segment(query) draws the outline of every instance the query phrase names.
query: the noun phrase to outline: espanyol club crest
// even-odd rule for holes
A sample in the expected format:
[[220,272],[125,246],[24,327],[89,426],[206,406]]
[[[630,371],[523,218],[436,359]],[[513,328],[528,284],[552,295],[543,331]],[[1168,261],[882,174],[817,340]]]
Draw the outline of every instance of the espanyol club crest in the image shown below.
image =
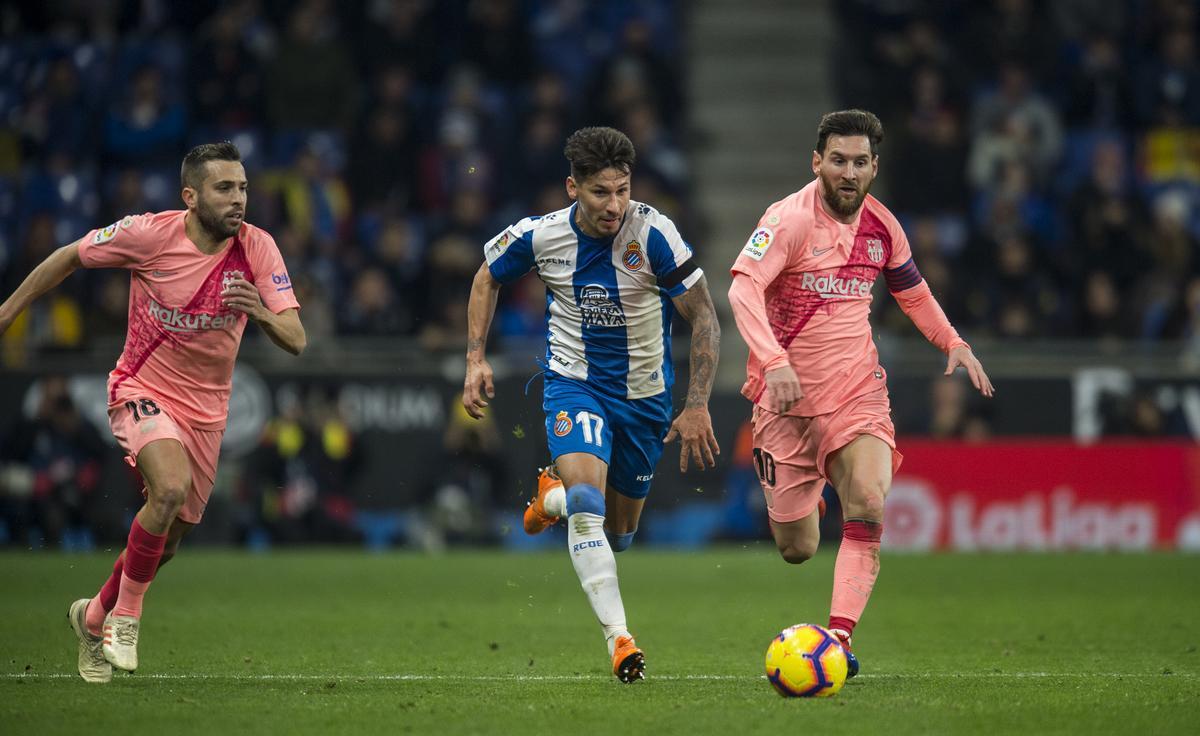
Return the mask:
[[566,411],[559,411],[556,415],[554,426],[554,432],[556,436],[563,437],[569,434],[573,428],[573,423]]
[[629,242],[623,255],[622,260],[626,268],[631,271],[638,271],[643,267],[644,259],[640,244],[635,240]]
[[867,239],[867,255],[873,262],[878,263],[882,262],[883,258],[883,252],[882,241],[879,239]]

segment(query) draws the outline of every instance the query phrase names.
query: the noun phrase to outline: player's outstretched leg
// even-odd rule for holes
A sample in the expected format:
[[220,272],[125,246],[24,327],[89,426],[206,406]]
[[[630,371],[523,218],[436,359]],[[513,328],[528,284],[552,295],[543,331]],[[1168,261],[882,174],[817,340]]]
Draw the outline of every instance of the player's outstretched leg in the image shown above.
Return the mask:
[[537,490],[524,512],[523,526],[526,533],[532,535],[538,534],[559,521],[560,517],[566,516],[566,491],[562,482],[556,472],[554,464],[540,470],[537,483]]
[[111,665],[106,659],[102,650],[102,638],[89,631],[86,620],[86,612],[91,599],[84,598],[75,601],[69,608],[68,617],[71,626],[78,638],[78,673],[85,681],[93,683],[106,683],[111,681],[113,674]]
[[143,597],[153,578],[167,539],[167,534],[156,535],[148,532],[136,517],[132,525],[125,552],[125,557],[117,601],[112,611],[106,617],[102,629],[104,657],[116,668],[131,672],[138,668],[137,646]]
[[603,628],[610,654],[613,658],[614,674],[623,682],[632,682],[644,678],[645,659],[627,628],[625,613],[618,583],[615,556],[606,539],[604,529],[605,501],[603,493],[594,485],[578,483],[566,490],[566,513],[568,521],[568,541],[572,562],[591,606]]
[[147,500],[133,521],[123,557],[121,580],[115,606],[105,619],[103,627],[103,651],[106,659],[116,668],[132,672],[138,667],[138,640],[143,597],[153,579],[166,547],[169,531],[191,490],[191,463],[181,443],[172,439],[150,441],[139,453],[137,463],[146,482]]
[[859,664],[851,649],[851,635],[867,604],[879,571],[879,554],[882,531],[882,523],[852,519],[844,523],[842,540],[835,563],[833,590],[829,623],[829,628],[838,638],[847,654],[848,664],[848,678],[858,674]]

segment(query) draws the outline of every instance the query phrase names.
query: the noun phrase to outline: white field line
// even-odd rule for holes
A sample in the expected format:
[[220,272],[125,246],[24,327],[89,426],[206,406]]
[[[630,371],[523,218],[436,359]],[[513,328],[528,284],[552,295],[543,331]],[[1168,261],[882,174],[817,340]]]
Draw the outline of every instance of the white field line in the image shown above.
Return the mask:
[[[350,682],[552,682],[571,682],[604,681],[611,679],[609,675],[591,674],[561,675],[477,675],[408,673],[359,675],[343,673],[331,674],[221,674],[150,673],[130,675],[131,678],[157,681],[315,682],[345,681]],[[865,673],[854,679],[863,680],[889,680],[914,679],[927,680],[978,679],[1097,678],[1147,678],[1170,677],[1193,679],[1200,677],[1200,673],[1099,672],[966,672],[962,673],[911,673],[875,674]],[[763,675],[649,674],[647,680],[680,681],[745,681],[766,679]],[[4,673],[0,676],[7,680],[44,680],[77,679],[78,675],[71,673],[31,673]]]

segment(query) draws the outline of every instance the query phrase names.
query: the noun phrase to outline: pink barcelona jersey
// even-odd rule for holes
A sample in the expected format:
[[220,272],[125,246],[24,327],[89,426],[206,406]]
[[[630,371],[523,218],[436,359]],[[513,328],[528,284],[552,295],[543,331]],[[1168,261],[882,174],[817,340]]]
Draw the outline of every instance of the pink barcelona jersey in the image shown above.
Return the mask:
[[247,222],[222,250],[211,255],[201,252],[185,233],[185,210],[129,216],[105,228],[92,231],[79,242],[79,257],[86,268],[123,268],[132,272],[125,348],[108,380],[110,403],[119,388],[137,387],[164,401],[178,416],[172,417],[203,430],[221,429],[225,426],[234,364],[248,316],[223,306],[220,293],[229,279],[239,274],[257,286],[265,306],[275,313],[299,307],[285,264],[271,235]]
[[[869,320],[873,285],[881,272],[887,272],[889,284],[907,288],[921,280],[911,260],[910,244],[895,217],[876,199],[868,194],[855,221],[846,225],[832,218],[821,205],[819,179],[768,208],[731,268],[733,274],[746,274],[763,294],[770,328],[775,341],[787,351],[789,361],[801,383],[803,398],[787,413],[802,416],[815,416],[833,411],[847,401],[885,384],[885,373],[879,362]],[[763,363],[751,350],[743,394],[757,404],[765,390]]]

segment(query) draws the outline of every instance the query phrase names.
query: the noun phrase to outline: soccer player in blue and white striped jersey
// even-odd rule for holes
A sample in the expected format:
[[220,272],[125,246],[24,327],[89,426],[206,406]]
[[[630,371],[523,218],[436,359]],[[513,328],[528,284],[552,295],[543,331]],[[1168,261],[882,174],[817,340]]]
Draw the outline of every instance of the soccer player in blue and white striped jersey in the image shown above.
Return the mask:
[[[613,128],[584,128],[569,136],[564,153],[571,166],[565,189],[575,204],[544,216],[524,218],[485,244],[485,261],[474,278],[468,310],[467,369],[462,403],[478,419],[494,394],[492,370],[483,351],[501,287],[534,269],[547,288],[547,347],[543,406],[553,467],[543,471],[538,492],[525,514],[526,532],[537,533],[566,516],[571,560],[605,634],[615,676],[625,683],[644,678],[644,656],[628,630],[618,584],[614,553],[630,546],[664,442],[681,439],[680,471],[693,459],[701,468],[714,466],[718,448],[707,407],[719,352],[720,328],[703,273],[671,220],[650,206],[630,200],[630,181],[636,152],[627,136]],[[677,310],[691,325],[690,377],[685,407],[672,423],[671,322]]]

